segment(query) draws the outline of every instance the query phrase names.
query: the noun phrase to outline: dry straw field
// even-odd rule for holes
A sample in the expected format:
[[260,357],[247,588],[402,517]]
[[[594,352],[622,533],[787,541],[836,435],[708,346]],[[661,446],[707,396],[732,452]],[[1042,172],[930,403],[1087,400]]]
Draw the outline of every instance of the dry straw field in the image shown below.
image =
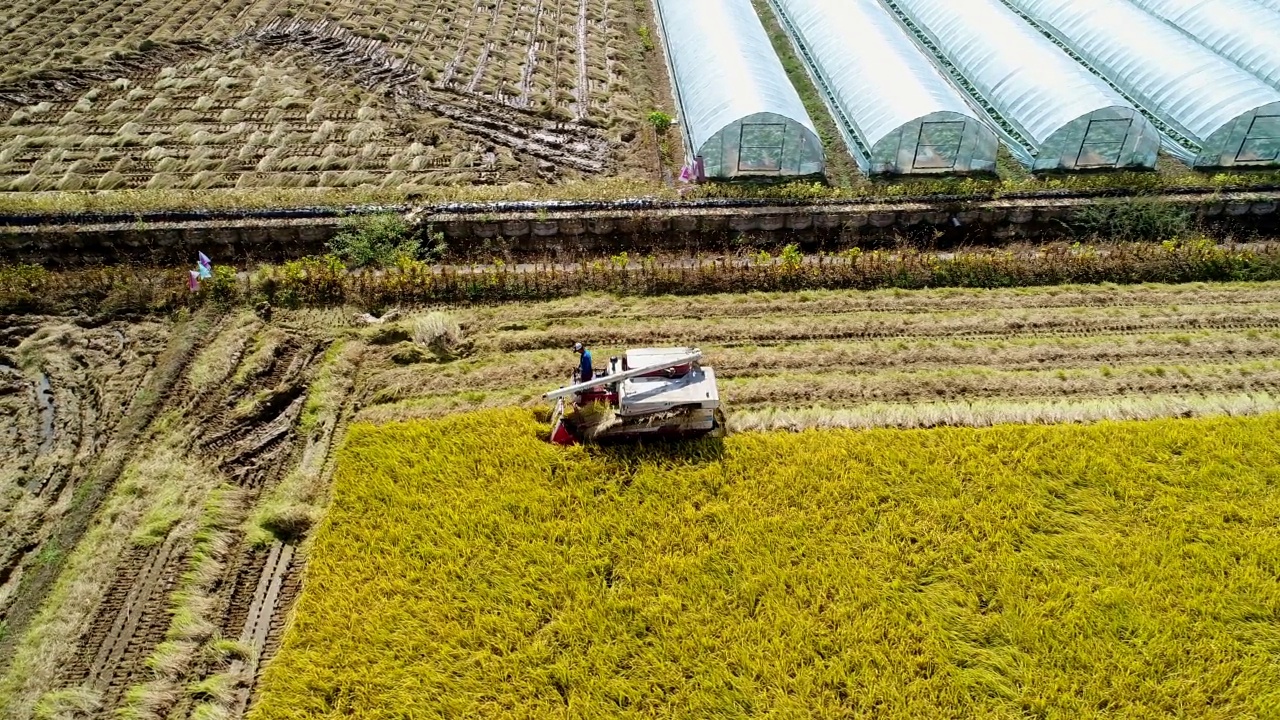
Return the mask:
[[1280,539],[1272,520],[1280,509],[1278,417],[1077,426],[737,435],[718,443],[642,451],[566,450],[547,445],[528,412],[492,411],[437,421],[353,427],[339,459],[333,508],[317,539],[292,629],[266,677],[252,720],[320,718],[857,717],[905,718],[1022,717],[1267,718],[1280,711],[1280,643],[1272,629],[1280,617]]
[[517,404],[537,408],[541,393],[561,382],[573,361],[565,347],[584,338],[602,359],[631,347],[698,344],[716,370],[733,429],[828,427],[983,425],[999,422],[1066,421],[1265,411],[1277,407],[1280,376],[1280,283],[1146,286],[1078,286],[998,290],[816,291],[645,298],[596,295],[537,303],[452,309],[471,344],[463,357],[444,363],[390,367],[382,372],[360,417],[372,421],[438,416],[452,412]]
[[0,191],[258,188],[394,188],[401,194],[439,185],[505,184],[524,180],[551,183],[609,176],[654,176],[658,157],[653,132],[641,133],[648,111],[670,107],[661,57],[645,38],[653,20],[647,3],[620,0],[415,0],[404,2],[249,0],[210,4],[130,0],[102,3],[62,0],[48,4],[0,3],[0,140]]
[[[529,702],[579,702],[686,702],[706,708],[742,701],[783,713],[797,701],[832,708],[849,691],[788,663],[826,652],[831,670],[877,661],[885,670],[860,678],[888,693],[901,678],[895,652],[920,651],[902,673],[925,673],[919,702],[950,702],[997,715],[1025,700],[1029,713],[1056,694],[1093,701],[1105,691],[1161,716],[1176,693],[1195,699],[1184,715],[1265,718],[1264,689],[1278,685],[1251,653],[1274,652],[1256,632],[1276,622],[1274,586],[1244,584],[1255,554],[1276,558],[1275,533],[1251,523],[1275,514],[1274,416],[1280,404],[1280,282],[976,290],[819,291],[642,297],[597,294],[539,302],[423,307],[371,326],[353,321],[354,308],[228,308],[212,303],[145,320],[73,315],[0,317],[0,718],[206,719],[243,718],[268,686],[281,698],[261,701],[264,717],[285,715],[300,682],[319,682],[309,702],[364,702],[359,688],[327,684],[341,664],[266,678],[299,594],[307,561],[348,562],[315,528],[330,506],[336,523],[349,521],[362,453],[400,438],[411,448],[449,427],[433,423],[458,413],[497,412],[449,422],[513,433],[510,466],[543,474],[511,476],[510,494],[559,478],[546,492],[581,492],[581,506],[533,493],[506,508],[527,524],[474,524],[475,553],[491,553],[496,532],[511,542],[536,539],[548,512],[608,511],[611,523],[637,528],[638,518],[702,518],[698,503],[754,499],[778,515],[752,518],[741,505],[719,505],[720,540],[750,541],[767,531],[799,544],[790,520],[826,529],[820,509],[803,505],[818,480],[843,483],[842,520],[805,547],[790,543],[748,569],[771,615],[749,619],[710,593],[701,606],[626,553],[629,541],[672,549],[703,537],[655,521],[649,535],[600,537],[635,580],[631,617],[611,604],[546,626],[540,605],[457,635],[447,658],[413,638],[400,657],[473,662],[478,673],[534,655],[486,660],[492,641],[513,642],[527,622],[549,642],[587,642],[586,623],[651,634],[619,636],[618,655],[584,655],[601,670],[634,661],[655,684],[640,686],[641,670],[581,680],[590,668],[564,660],[526,677]],[[581,338],[603,359],[627,347],[697,343],[717,372],[734,431],[722,457],[686,458],[686,471],[651,457],[563,454],[533,440],[530,415],[574,363],[566,346]],[[837,601],[805,562],[854,541],[886,569],[950,557],[925,596],[906,593],[922,575],[885,576],[885,602],[874,628],[902,633],[874,653],[845,654],[827,640],[868,642],[865,625],[826,624],[777,591],[787,582],[812,594],[812,607]],[[1063,588],[1053,614],[1081,624],[1097,610],[1112,626],[1067,625],[1093,642],[1052,669],[1042,655],[1062,640],[1007,583],[1055,568],[1024,552],[1075,551],[1058,559],[1081,580],[1091,545],[1053,543],[1087,537],[1128,549],[1115,527],[1141,527],[1148,521],[1156,559],[1126,554],[1097,560],[1098,596],[1083,597],[1085,581]],[[1204,419],[1124,430],[1123,426],[895,434],[769,435],[750,431],[1041,424],[1170,417]],[[1165,625],[1200,643],[1195,662],[1217,657],[1218,676],[1189,661],[1168,665],[1151,688],[1133,686],[1135,674],[1168,659]],[[596,587],[610,557],[570,542],[559,556],[573,593]],[[742,619],[740,637],[716,621],[661,648],[644,644],[661,623],[680,621],[682,602],[698,613]],[[769,666],[743,651],[786,611],[802,621]],[[764,484],[720,499],[734,462],[772,468],[752,482],[801,483],[772,500]],[[785,458],[826,453],[868,472],[834,478],[805,475]],[[426,491],[417,449],[368,474]],[[417,692],[415,709],[469,707],[465,688],[490,676],[460,673],[439,702]],[[738,654],[737,676],[712,674],[698,645],[722,641]],[[384,519],[419,523],[465,501],[459,493],[434,493],[426,517],[406,518],[413,504],[388,508]],[[353,437],[338,504],[329,505],[337,445],[353,422],[366,427]],[[700,576],[695,558],[672,554],[668,569],[702,589],[728,578]],[[383,626],[345,641],[381,653],[404,639]],[[617,505],[619,473],[654,491],[649,504]],[[1090,470],[1124,467],[1123,478],[1065,480],[1079,468],[1047,465],[1054,455]],[[1238,565],[1221,567],[1225,596],[1200,591],[1209,564],[1230,555]],[[923,477],[900,502],[885,489],[908,478],[876,474],[893,467]],[[871,501],[890,525],[869,535],[854,511]],[[970,516],[960,510],[995,478],[1010,482]],[[968,533],[991,532],[970,557],[947,556]],[[320,617],[296,612],[298,639],[323,630]],[[1207,469],[1179,489],[1171,473],[1195,460]],[[385,546],[352,544],[347,550],[390,563]],[[387,659],[388,677],[436,681]],[[424,618],[469,617],[459,605],[439,604]],[[460,452],[472,441],[460,430],[434,452]],[[403,544],[416,563],[445,546]],[[942,461],[974,472],[944,483]],[[414,662],[415,671],[454,675],[442,665]],[[837,563],[861,583],[869,578],[846,558]],[[384,603],[388,619],[418,610]],[[1236,486],[1223,487],[1218,467],[1230,467]],[[969,625],[967,606],[994,625]],[[877,466],[881,451],[907,465]],[[471,462],[476,482],[495,469]],[[315,661],[294,653],[281,668]],[[435,539],[464,526],[440,523]],[[812,438],[840,438],[824,450]],[[704,517],[689,532],[714,529]],[[475,586],[497,596],[506,586]]]

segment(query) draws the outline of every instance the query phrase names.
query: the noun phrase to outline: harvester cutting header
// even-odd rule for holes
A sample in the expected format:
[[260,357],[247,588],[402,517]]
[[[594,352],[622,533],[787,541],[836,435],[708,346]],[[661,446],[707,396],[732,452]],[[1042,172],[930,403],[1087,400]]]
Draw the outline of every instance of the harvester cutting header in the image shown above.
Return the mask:
[[564,445],[580,442],[622,442],[654,437],[674,437],[723,436],[724,418],[720,406],[713,368],[701,366],[702,352],[696,348],[647,348],[629,350],[620,358],[611,356],[605,368],[594,369],[590,378],[575,377],[576,382],[543,395],[544,399],[557,401],[552,420],[551,442]]

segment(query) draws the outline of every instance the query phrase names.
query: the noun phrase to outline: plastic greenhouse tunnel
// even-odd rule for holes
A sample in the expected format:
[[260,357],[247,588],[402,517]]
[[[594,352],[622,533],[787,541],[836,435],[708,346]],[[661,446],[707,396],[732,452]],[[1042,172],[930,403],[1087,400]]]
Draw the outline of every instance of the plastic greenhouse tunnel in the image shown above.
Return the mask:
[[1001,0],[1021,13],[1036,27],[1071,50],[1085,64],[1148,114],[1166,137],[1165,147],[1174,155],[1198,168],[1280,165],[1280,92],[1164,21],[1125,0]]
[[659,23],[678,105],[679,121],[689,159],[703,178],[723,178],[820,175],[825,169],[824,150],[813,123],[778,58],[750,0],[657,0]]
[[991,117],[1013,155],[1027,168],[1038,171],[1113,168],[1154,168],[1161,141],[1160,133],[1131,103],[998,0],[883,0],[935,55],[934,59]]
[[891,15],[877,0],[771,0],[775,11],[820,91],[861,170],[869,175],[963,173],[994,170],[998,139],[988,120],[980,118],[960,94],[954,89]]
[[1253,0],[1130,0],[1136,5],[1176,27],[1202,44],[1272,86],[1280,89],[1280,13],[1261,7]]

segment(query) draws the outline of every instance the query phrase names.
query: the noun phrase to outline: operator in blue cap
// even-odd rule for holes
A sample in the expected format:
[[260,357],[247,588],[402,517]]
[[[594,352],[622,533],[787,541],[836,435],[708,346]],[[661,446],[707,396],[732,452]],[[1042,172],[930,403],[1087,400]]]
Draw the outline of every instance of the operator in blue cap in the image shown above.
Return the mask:
[[580,342],[576,342],[573,346],[573,351],[580,354],[579,378],[579,382],[586,382],[593,379],[593,369],[591,352]]

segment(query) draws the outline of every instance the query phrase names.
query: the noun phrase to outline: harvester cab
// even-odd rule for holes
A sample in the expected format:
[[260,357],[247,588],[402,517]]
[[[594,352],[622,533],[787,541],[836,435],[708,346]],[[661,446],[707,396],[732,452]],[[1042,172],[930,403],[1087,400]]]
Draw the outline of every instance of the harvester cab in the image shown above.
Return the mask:
[[674,437],[723,436],[724,418],[720,406],[713,368],[701,365],[702,352],[695,348],[647,348],[628,350],[621,358],[611,357],[606,367],[595,370],[595,377],[588,381],[574,383],[545,394],[544,399],[557,401],[552,417],[551,442],[558,444],[623,442],[656,437]]

